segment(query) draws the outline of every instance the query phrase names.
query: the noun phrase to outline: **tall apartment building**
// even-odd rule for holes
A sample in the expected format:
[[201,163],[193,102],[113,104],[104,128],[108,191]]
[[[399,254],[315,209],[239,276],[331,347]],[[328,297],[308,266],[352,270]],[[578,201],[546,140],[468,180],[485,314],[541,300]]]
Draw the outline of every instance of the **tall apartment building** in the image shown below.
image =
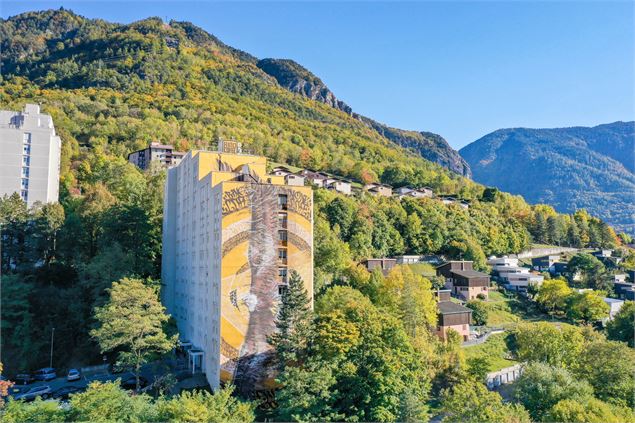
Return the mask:
[[204,372],[212,388],[218,388],[220,381],[232,381],[245,394],[272,388],[274,372],[271,364],[272,352],[266,338],[275,330],[275,318],[291,270],[297,271],[303,279],[307,292],[313,296],[313,239],[312,192],[310,187],[285,185],[283,176],[266,174],[267,158],[225,151],[238,151],[233,143],[220,143],[218,152],[194,151],[187,154],[179,165],[168,170],[164,201],[162,281],[162,300],[169,313],[176,319],[182,343],[190,347],[188,352],[191,365]]
[[185,154],[186,153],[174,151],[174,147],[171,145],[163,145],[157,142],[152,142],[147,148],[133,152],[128,155],[128,161],[143,170],[145,170],[149,168],[152,162],[156,162],[165,167],[170,167],[176,165],[181,161]]
[[30,208],[36,202],[58,202],[61,143],[60,137],[56,135],[51,115],[40,113],[40,105],[26,104],[22,112],[0,110],[0,196],[18,193]]

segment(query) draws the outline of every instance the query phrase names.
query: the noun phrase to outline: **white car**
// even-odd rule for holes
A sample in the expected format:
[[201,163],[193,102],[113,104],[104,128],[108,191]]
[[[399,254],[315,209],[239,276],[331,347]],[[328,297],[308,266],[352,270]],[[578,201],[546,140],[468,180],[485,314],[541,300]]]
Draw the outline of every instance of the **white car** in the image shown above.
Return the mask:
[[33,400],[38,396],[43,399],[47,399],[51,395],[52,391],[49,385],[41,385],[40,386],[36,386],[18,394],[14,396],[14,400],[22,400],[29,401]]
[[70,369],[67,376],[67,381],[76,381],[81,379],[81,375],[79,370],[75,369]]

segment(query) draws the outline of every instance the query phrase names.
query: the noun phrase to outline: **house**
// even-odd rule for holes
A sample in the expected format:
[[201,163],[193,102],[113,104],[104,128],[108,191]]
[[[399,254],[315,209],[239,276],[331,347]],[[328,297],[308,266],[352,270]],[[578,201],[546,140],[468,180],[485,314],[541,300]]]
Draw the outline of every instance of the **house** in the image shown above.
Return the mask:
[[445,277],[446,281],[446,287],[450,289],[453,294],[466,300],[476,299],[479,294],[487,298],[490,281],[490,276],[484,273],[473,270],[473,261],[450,261],[437,267],[437,275]]
[[469,202],[465,200],[462,200],[458,203],[460,207],[467,210],[470,206]]
[[488,259],[487,264],[494,269],[498,267],[518,267],[518,258],[511,258],[507,256],[503,256],[499,258],[493,256]]
[[614,277],[614,283],[625,282],[626,282],[627,275],[625,274],[615,274]]
[[529,274],[530,270],[529,268],[514,266],[500,266],[493,269],[493,273],[501,279],[506,280],[508,275],[519,274]]
[[286,185],[293,186],[304,186],[305,184],[305,177],[293,173],[289,173],[289,174],[284,175],[284,180]]
[[456,199],[452,197],[441,197],[440,199],[443,204],[446,205],[450,205],[455,203],[456,201]]
[[532,258],[532,268],[537,271],[544,272],[552,272],[554,264],[560,259],[560,255],[554,254]]
[[296,174],[299,176],[304,177],[306,181],[307,181],[311,184],[321,188],[325,187],[325,182],[328,177],[326,174],[307,169],[304,169]]
[[600,250],[592,252],[591,255],[595,256],[596,258],[605,257],[612,257],[612,253],[613,251],[609,249],[600,249]]
[[343,179],[335,178],[327,178],[325,181],[325,187],[328,189],[334,190],[343,194],[347,195],[351,195],[352,189],[351,182]]
[[364,186],[364,190],[373,195],[383,196],[388,197],[392,196],[392,188],[390,185],[375,183],[371,183],[373,184],[368,184]]
[[507,275],[506,280],[506,288],[517,291],[526,291],[529,286],[539,286],[543,283],[544,279],[543,275],[538,275],[530,273],[519,273],[515,274],[511,274]]
[[433,190],[427,187],[419,188],[414,188],[406,186],[406,187],[401,187],[395,190],[394,191],[396,196],[400,199],[405,197],[420,198],[433,198]]
[[614,282],[614,289],[615,293],[620,299],[629,300],[635,300],[635,284],[627,282]]
[[623,305],[624,304],[624,300],[620,299],[608,298],[603,298],[604,302],[608,304],[609,306],[609,320],[612,320],[614,317],[619,311]]
[[443,261],[441,257],[436,255],[402,255],[395,257],[397,264],[406,264],[427,263],[439,265]]
[[285,166],[278,166],[273,168],[270,174],[278,176],[285,176],[293,173],[290,169]]
[[371,259],[366,259],[361,262],[370,273],[377,268],[381,270],[384,275],[386,275],[395,267],[396,263],[396,259],[388,258],[369,258]]
[[452,302],[450,296],[450,290],[439,290],[437,292],[438,308],[436,333],[441,339],[446,340],[448,331],[451,329],[456,331],[465,342],[469,339],[472,310],[462,305]]

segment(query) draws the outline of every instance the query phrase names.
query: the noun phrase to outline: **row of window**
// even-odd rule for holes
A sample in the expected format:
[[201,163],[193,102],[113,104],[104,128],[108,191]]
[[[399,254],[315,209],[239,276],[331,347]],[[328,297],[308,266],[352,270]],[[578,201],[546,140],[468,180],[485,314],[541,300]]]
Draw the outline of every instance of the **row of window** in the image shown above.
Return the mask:
[[31,145],[32,137],[31,133],[23,133],[23,155],[22,159],[21,180],[21,188],[20,195],[24,202],[28,202],[29,176],[30,157],[31,151]]

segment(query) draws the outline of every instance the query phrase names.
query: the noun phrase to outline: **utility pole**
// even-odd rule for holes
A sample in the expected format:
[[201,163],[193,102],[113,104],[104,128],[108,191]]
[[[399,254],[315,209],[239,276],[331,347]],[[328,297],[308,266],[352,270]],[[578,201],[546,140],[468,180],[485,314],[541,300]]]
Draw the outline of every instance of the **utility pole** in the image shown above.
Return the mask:
[[53,326],[52,330],[51,339],[50,360],[49,367],[53,368],[52,367],[53,358],[53,354],[54,338],[55,328]]

